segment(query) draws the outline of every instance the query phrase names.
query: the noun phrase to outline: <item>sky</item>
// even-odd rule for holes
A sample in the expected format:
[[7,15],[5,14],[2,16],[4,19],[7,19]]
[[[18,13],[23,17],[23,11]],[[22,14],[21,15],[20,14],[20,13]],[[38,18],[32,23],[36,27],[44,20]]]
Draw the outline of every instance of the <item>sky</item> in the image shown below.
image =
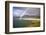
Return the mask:
[[24,7],[13,7],[13,16],[19,17],[17,16],[23,17],[24,15],[33,16],[40,16],[40,8],[36,8]]

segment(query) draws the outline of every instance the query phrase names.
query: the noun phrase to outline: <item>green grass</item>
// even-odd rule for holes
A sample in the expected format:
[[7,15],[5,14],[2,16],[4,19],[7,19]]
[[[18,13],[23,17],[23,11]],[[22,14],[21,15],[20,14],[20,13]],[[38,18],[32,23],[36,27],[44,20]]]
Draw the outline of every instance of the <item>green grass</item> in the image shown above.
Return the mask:
[[21,27],[40,27],[40,21],[38,20],[21,20],[15,19],[17,20],[13,21],[13,26],[14,28]]

